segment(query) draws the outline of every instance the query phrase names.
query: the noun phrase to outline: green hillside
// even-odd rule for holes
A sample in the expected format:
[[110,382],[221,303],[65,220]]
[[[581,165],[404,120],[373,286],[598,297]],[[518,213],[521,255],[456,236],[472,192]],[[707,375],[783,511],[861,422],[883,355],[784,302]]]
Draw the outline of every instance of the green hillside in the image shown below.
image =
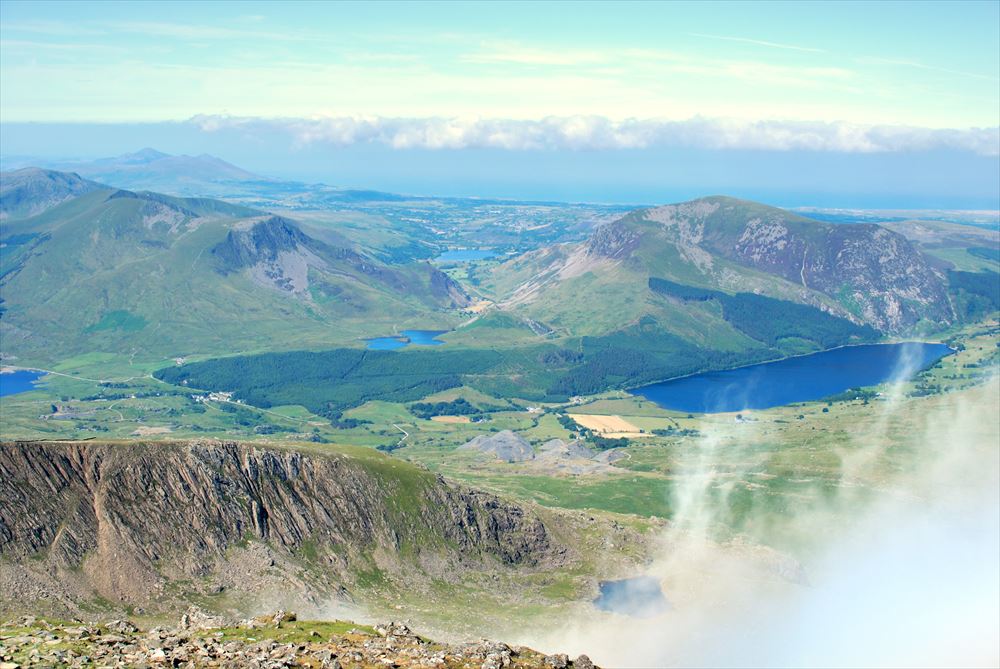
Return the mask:
[[75,198],[34,217],[4,222],[0,291],[3,301],[3,353],[38,361],[49,361],[95,350],[155,359],[350,342],[363,335],[389,334],[396,327],[410,325],[436,327],[454,322],[453,310],[468,298],[443,274],[424,262],[390,266],[353,249],[348,239],[321,230],[314,236],[294,222],[221,201],[104,189]]
[[[724,368],[879,338],[891,325],[864,318],[874,303],[857,297],[864,281],[878,299],[903,301],[914,314],[946,284],[900,236],[872,225],[854,226],[825,224],[759,204],[719,197],[635,212],[597,229],[586,242],[555,245],[447,274],[428,263],[381,252],[376,236],[355,241],[352,227],[304,227],[294,219],[216,200],[101,188],[64,202],[37,216],[6,221],[2,231],[2,354],[34,365],[106,354],[157,372],[163,381],[193,389],[236,392],[239,398],[261,407],[297,404],[336,422],[344,411],[376,399],[405,403],[462,385],[493,397],[562,402],[570,397],[632,387],[688,373]],[[391,334],[405,328],[447,329],[442,349],[365,352],[362,338]],[[980,316],[993,305],[982,278],[951,272],[953,300],[967,314]],[[907,264],[913,281],[874,275],[866,262],[873,253]],[[827,263],[822,271],[798,257],[828,257],[853,258],[851,284],[843,266]],[[382,240],[395,248],[418,242],[403,226]],[[951,306],[946,296],[923,311],[925,319]],[[835,293],[822,288],[843,274],[843,284]],[[481,295],[494,305],[468,311]],[[800,281],[786,275],[796,266]]]
[[709,197],[685,203],[635,211],[596,230],[588,242],[544,249],[506,262],[484,278],[483,286],[504,307],[570,334],[606,334],[647,314],[655,317],[674,333],[708,346],[738,348],[748,345],[742,333],[727,326],[716,308],[652,300],[646,288],[650,277],[732,293],[754,293],[811,306],[885,332],[900,332],[921,323],[946,324],[955,318],[947,297],[945,279],[905,237],[874,224],[838,225],[816,221],[766,205],[723,197]]

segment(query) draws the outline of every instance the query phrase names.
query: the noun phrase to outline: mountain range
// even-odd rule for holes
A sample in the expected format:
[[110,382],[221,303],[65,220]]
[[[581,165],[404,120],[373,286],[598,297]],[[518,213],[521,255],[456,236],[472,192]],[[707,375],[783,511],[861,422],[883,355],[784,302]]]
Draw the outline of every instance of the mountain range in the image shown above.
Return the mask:
[[[413,222],[392,231],[393,249],[382,249],[376,237],[358,241],[359,226],[297,221],[296,216],[204,197],[181,197],[105,186],[75,174],[30,168],[3,173],[2,300],[3,354],[49,360],[92,351],[129,351],[149,359],[359,345],[361,339],[391,334],[405,327],[450,330],[447,340],[467,349],[556,345],[586,352],[588,347],[645,346],[655,331],[659,349],[715,351],[731,362],[806,351],[919,330],[933,331],[986,308],[978,275],[956,276],[947,260],[927,253],[921,240],[876,224],[838,224],[818,221],[766,205],[720,196],[633,211],[595,228],[585,241],[548,244],[507,259],[471,265],[457,274],[395,252],[397,247],[433,245],[437,222]],[[152,166],[174,165],[182,172],[188,159],[145,150],[102,163],[109,169],[140,174]],[[194,159],[214,177],[250,178],[254,175],[201,156]],[[767,333],[750,324],[755,308],[774,315]],[[977,230],[984,259],[998,242]],[[686,299],[686,288],[706,291],[717,298]],[[465,311],[478,299],[475,315]]]

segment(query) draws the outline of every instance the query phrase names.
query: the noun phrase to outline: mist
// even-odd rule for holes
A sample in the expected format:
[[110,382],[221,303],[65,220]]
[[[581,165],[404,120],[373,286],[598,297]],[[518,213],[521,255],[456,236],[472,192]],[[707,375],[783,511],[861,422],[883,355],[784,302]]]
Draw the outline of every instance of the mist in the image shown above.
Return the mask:
[[835,451],[840,464],[836,494],[822,494],[818,487],[799,499],[790,513],[781,515],[754,510],[741,526],[754,528],[753,536],[720,534],[719,528],[732,521],[734,493],[753,479],[754,446],[764,439],[760,423],[708,424],[692,461],[685,464],[670,495],[675,514],[663,535],[655,558],[642,575],[658,578],[671,608],[655,618],[642,619],[597,611],[583,603],[576,623],[525,637],[537,647],[583,652],[605,667],[806,667],[997,666],[1000,661],[1000,386],[996,373],[976,388],[923,399],[904,399],[905,382],[916,370],[911,356],[903,355],[889,388],[858,424],[844,426],[849,436]]

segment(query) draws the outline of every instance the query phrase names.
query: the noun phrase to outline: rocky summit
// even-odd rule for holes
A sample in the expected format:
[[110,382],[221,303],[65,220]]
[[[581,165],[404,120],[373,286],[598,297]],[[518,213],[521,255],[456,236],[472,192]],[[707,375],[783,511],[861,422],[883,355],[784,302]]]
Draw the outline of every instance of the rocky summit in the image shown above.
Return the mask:
[[455,669],[593,669],[595,665],[584,654],[571,661],[565,654],[546,655],[524,647],[513,647],[501,642],[485,641],[456,644],[435,643],[420,636],[398,621],[366,627],[346,622],[299,622],[294,614],[282,611],[241,621],[219,621],[192,608],[176,625],[143,628],[125,619],[99,624],[49,621],[29,616],[0,624],[0,669],[20,669],[24,667],[99,667],[119,668],[200,667],[277,669],[291,667],[306,667],[314,669],[426,668]]

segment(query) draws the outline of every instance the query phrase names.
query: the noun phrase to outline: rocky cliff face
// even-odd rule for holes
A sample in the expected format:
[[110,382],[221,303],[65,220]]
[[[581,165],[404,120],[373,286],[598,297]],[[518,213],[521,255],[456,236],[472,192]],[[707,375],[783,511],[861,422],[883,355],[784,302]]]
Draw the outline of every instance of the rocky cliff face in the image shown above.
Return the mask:
[[218,268],[221,273],[235,272],[258,264],[277,261],[283,252],[299,252],[300,248],[309,248],[315,242],[291,221],[278,216],[272,216],[249,225],[233,228],[227,235],[226,239],[212,249],[212,253],[218,260]]
[[458,284],[431,265],[422,265],[412,272],[395,267],[388,266],[349,247],[330,244],[306,234],[294,221],[277,216],[243,222],[230,230],[224,240],[211,249],[218,273],[225,275],[246,270],[257,283],[296,295],[308,298],[308,288],[321,276],[353,279],[361,285],[377,286],[398,295],[414,294],[434,304],[444,304],[451,307],[462,307],[470,304],[470,298]]
[[832,224],[808,219],[780,209],[727,197],[710,197],[687,203],[653,208],[632,213],[614,225],[622,230],[602,232],[604,237],[624,238],[629,230],[643,230],[643,243],[656,241],[644,238],[651,234],[649,224],[655,224],[658,232],[680,247],[686,257],[706,252],[785,279],[834,298],[857,319],[888,332],[901,331],[922,319],[947,322],[953,318],[944,280],[921,253],[904,236],[874,224]]
[[247,597],[267,587],[313,594],[353,590],[359,571],[388,578],[403,572],[440,577],[457,568],[530,568],[560,561],[562,553],[541,521],[522,508],[490,495],[457,487],[428,472],[373,452],[311,454],[221,442],[127,443],[32,443],[0,444],[0,597],[0,608],[16,608],[40,600],[62,601],[66,608],[96,595],[115,603],[149,606],[167,605],[176,587]]
[[587,244],[587,249],[590,254],[612,259],[621,259],[626,258],[637,248],[640,238],[640,234],[629,226],[618,222],[597,227]]

